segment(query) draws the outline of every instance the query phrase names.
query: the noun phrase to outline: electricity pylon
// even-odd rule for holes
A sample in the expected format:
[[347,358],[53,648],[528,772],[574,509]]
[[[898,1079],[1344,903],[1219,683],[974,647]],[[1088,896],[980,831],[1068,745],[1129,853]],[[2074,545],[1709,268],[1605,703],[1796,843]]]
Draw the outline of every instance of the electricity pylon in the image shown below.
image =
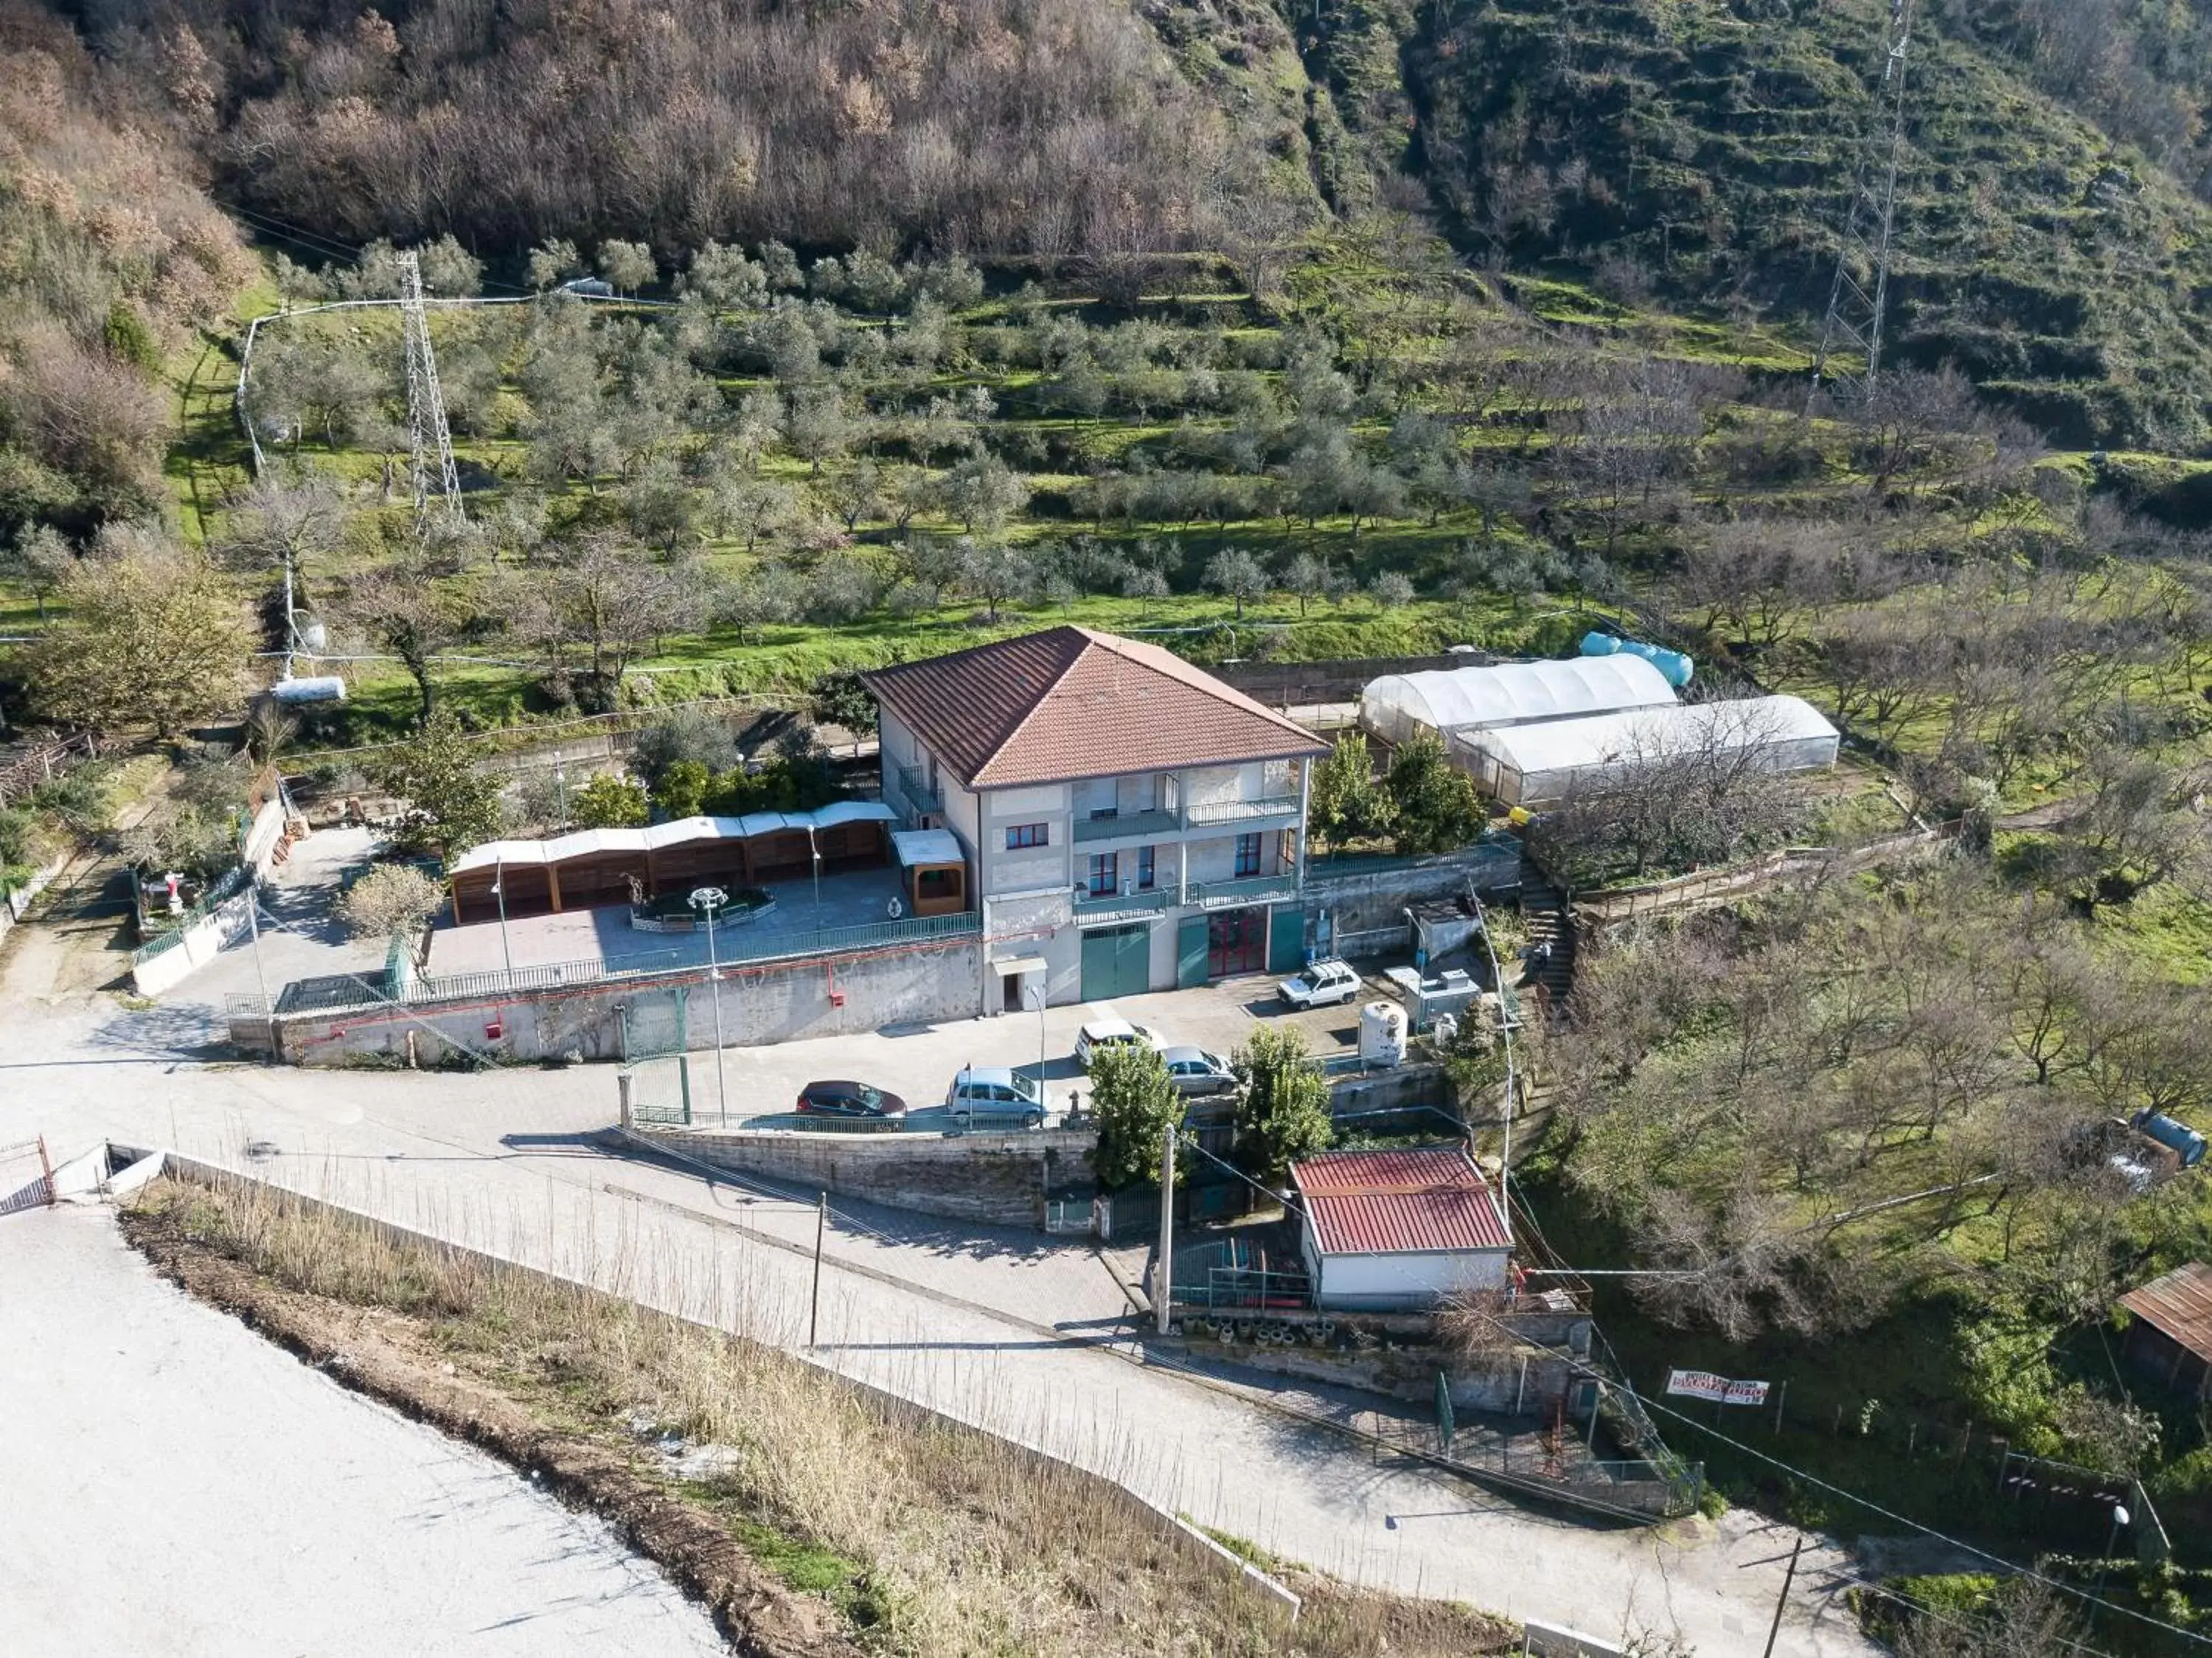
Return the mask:
[[406,366],[414,505],[418,526],[427,523],[430,512],[429,452],[434,448],[441,474],[444,512],[456,521],[464,515],[449,428],[427,324],[427,315],[417,258],[411,251],[398,256],[402,285],[404,349]]
[[[1879,367],[1895,215],[1898,175],[1903,153],[1907,57],[1911,0],[1891,0],[1882,46],[1882,72],[1857,149],[1851,201],[1841,234],[1835,273],[1814,369],[1812,391],[1815,397],[1824,386],[1838,403],[1864,403],[1873,397]],[[1856,352],[1861,368],[1836,362],[1838,353]]]

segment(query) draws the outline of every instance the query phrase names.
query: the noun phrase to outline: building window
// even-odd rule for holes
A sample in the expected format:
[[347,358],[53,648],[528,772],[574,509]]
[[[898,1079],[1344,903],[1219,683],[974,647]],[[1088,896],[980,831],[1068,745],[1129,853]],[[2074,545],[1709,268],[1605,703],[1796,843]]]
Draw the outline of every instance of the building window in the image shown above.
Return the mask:
[[1236,842],[1235,873],[1237,877],[1253,876],[1261,873],[1263,835],[1259,832],[1237,835]]
[[1089,891],[1093,897],[1111,895],[1118,892],[1117,855],[1113,853],[1095,854],[1090,857]]
[[1152,844],[1147,844],[1139,848],[1137,855],[1138,863],[1137,886],[1139,890],[1149,891],[1155,887],[1155,849]]
[[1049,844],[1048,823],[1040,822],[1009,826],[1006,832],[1006,846],[1008,850],[1047,847]]

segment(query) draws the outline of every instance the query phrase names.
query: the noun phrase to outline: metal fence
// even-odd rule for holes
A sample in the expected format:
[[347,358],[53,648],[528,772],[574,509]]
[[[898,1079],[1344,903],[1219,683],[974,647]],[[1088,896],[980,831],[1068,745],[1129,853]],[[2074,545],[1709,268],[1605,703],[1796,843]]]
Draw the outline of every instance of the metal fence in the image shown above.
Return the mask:
[[251,872],[241,864],[227,872],[196,903],[173,917],[163,917],[167,923],[163,931],[135,949],[132,957],[132,966],[140,966],[181,944],[191,928],[210,915],[217,907],[244,888],[252,879]]
[[[609,962],[599,959],[415,978],[390,954],[380,980],[364,974],[351,981],[316,982],[313,996],[280,997],[279,1011],[339,1012],[398,1002],[414,1005],[524,994],[532,991],[606,982],[641,983],[705,971],[708,962],[689,950],[669,949]],[[981,935],[981,917],[973,911],[952,915],[913,917],[850,927],[741,936],[722,945],[718,933],[717,960],[726,968],[853,953],[888,947],[949,943]]]

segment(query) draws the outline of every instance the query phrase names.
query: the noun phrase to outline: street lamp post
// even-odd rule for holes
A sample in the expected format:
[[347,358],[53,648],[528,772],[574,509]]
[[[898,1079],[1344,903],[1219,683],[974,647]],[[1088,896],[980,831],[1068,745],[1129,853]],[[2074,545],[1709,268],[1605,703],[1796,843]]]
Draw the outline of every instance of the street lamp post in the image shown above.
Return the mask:
[[565,770],[562,763],[556,759],[556,793],[558,802],[558,809],[562,830],[565,832],[568,826],[568,808],[565,782]]
[[1045,1100],[1046,1053],[1047,1050],[1046,1025],[1047,995],[1044,982],[1040,975],[1040,982],[1026,993],[1033,997],[1039,1017],[1039,1095],[1041,1102]]
[[495,864],[495,878],[492,891],[498,903],[498,911],[504,965],[511,978],[514,968],[504,897],[503,863],[503,859]]
[[821,926],[820,903],[820,886],[822,857],[816,838],[815,829],[810,825],[808,831],[812,870],[814,917],[816,930],[819,932]]
[[726,1126],[726,1091],[723,1048],[723,1032],[719,986],[720,979],[714,936],[714,913],[727,903],[727,894],[722,888],[708,886],[696,889],[689,894],[688,903],[706,917],[710,960],[709,988],[713,1001],[716,1047],[716,1075],[719,1112],[722,1124]]

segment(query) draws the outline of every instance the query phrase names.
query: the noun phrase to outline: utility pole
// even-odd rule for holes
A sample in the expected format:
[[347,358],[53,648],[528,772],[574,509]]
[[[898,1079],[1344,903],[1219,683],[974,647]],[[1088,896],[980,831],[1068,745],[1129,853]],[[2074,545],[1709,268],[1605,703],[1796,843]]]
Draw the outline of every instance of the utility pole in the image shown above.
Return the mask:
[[1763,1658],[1772,1658],[1781,1624],[1803,1545],[1802,1532],[1795,1540],[1786,1571],[1784,1582],[1777,1605],[1764,1650]]
[[448,422],[427,325],[427,311],[416,255],[410,252],[398,255],[410,441],[413,499],[418,531],[427,526],[431,509],[429,466],[434,449],[445,515],[455,521],[464,517]]
[[[1840,235],[1836,268],[1808,393],[1808,409],[1825,385],[1838,402],[1869,403],[1874,396],[1880,359],[1905,124],[1907,52],[1912,0],[1892,0],[1881,43],[1881,80],[1875,88],[1855,165],[1851,199]],[[1835,352],[1856,350],[1863,367],[1856,369],[1836,364]]]
[[826,1190],[820,1192],[817,1210],[817,1226],[813,1259],[808,1346],[811,1349],[817,1345],[822,1260],[828,1208]]
[[1170,1122],[1165,1131],[1161,1180],[1160,1228],[1155,1291],[1156,1328],[1162,1337],[1169,1333],[1170,1317],[1174,1186],[1177,1137],[1176,1125]]

